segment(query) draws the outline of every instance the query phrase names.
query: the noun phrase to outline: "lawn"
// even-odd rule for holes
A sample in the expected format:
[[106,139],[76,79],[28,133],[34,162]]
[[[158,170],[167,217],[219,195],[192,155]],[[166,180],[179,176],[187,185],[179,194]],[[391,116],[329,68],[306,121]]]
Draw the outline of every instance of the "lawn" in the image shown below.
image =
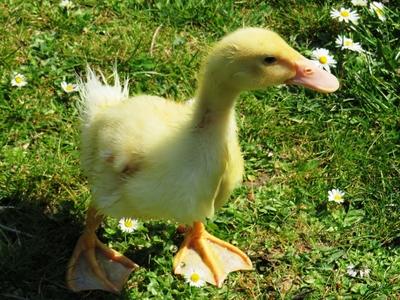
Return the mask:
[[[61,8],[58,1],[2,0],[0,7],[0,298],[5,299],[400,299],[400,51],[400,10],[394,1],[386,1],[381,17],[367,7],[353,6],[350,1],[207,1],[203,0],[73,1],[74,7]],[[130,95],[148,93],[182,101],[192,97],[196,88],[196,71],[212,43],[227,33],[243,26],[269,27],[279,33],[294,47],[309,58],[315,48],[327,48],[338,62],[330,69],[341,81],[341,90],[329,95],[320,94],[297,87],[280,86],[263,91],[242,93],[236,107],[246,171],[242,186],[236,189],[229,201],[206,225],[211,233],[238,246],[248,254],[254,265],[254,271],[231,273],[221,289],[209,285],[198,288],[189,286],[184,279],[172,275],[172,258],[183,237],[172,222],[142,222],[134,233],[124,233],[118,227],[118,220],[109,217],[97,233],[101,240],[138,263],[141,267],[131,275],[124,291],[118,296],[99,291],[72,293],[66,288],[64,280],[66,265],[83,227],[86,209],[90,199],[89,188],[80,168],[78,92],[66,93],[61,87],[62,82],[77,83],[76,74],[83,74],[87,64],[109,76],[115,63],[121,75],[130,77]],[[330,16],[331,9],[349,8],[359,13],[358,24],[340,22]],[[338,47],[334,42],[339,34],[350,37],[365,50],[361,53]],[[328,191],[337,188],[345,193],[343,204],[328,200]],[[24,74],[27,84],[21,87],[11,85],[16,73]]]

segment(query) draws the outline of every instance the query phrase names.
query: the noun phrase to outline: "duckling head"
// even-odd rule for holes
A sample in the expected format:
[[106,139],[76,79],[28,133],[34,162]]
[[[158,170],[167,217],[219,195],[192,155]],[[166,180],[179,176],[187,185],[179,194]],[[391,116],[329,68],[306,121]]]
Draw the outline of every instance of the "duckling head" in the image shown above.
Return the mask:
[[312,61],[306,58],[287,44],[279,35],[269,30],[258,28],[243,28],[225,36],[222,40],[217,43],[206,60],[204,66],[204,79],[207,78],[207,84],[219,85],[224,88],[238,91],[247,90],[263,89],[270,86],[282,84],[290,84],[301,85],[314,90],[324,93],[328,93],[336,91],[339,87],[339,83],[336,77],[320,68]]

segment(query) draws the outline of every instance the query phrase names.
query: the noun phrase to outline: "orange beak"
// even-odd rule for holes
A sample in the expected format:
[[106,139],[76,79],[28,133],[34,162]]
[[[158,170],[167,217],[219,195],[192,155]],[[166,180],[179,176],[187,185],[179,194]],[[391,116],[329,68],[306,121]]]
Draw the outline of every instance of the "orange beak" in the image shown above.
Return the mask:
[[294,77],[286,81],[286,84],[290,84],[301,85],[316,91],[324,93],[331,93],[335,91],[339,88],[339,82],[337,78],[330,73],[322,69],[313,61],[301,56],[301,58],[295,62],[295,67],[296,73]]

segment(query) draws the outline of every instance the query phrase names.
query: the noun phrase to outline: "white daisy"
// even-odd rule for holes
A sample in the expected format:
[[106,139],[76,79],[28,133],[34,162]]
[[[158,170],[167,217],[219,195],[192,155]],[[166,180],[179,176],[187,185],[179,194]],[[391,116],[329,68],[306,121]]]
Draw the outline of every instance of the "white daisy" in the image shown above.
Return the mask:
[[350,264],[351,265],[347,266],[347,270],[346,273],[351,277],[356,277],[358,272],[354,267],[354,265]]
[[331,201],[338,203],[343,203],[344,201],[343,197],[345,193],[341,191],[338,189],[333,189],[328,192],[328,200]]
[[79,85],[75,84],[68,83],[64,81],[64,82],[61,83],[61,86],[63,90],[67,93],[69,93],[73,92],[78,91],[78,86]]
[[365,0],[352,0],[351,3],[355,6],[364,6],[364,7],[368,5],[367,1]]
[[385,21],[386,19],[384,12],[384,4],[380,2],[375,2],[370,3],[370,11],[375,12],[375,13],[381,21]]
[[185,274],[186,281],[190,286],[201,287],[205,285],[205,281],[199,273],[193,270],[186,275]]
[[68,0],[61,0],[59,4],[60,7],[63,8],[70,9],[74,7],[74,5],[72,1]]
[[11,84],[12,86],[21,87],[25,86],[27,83],[25,76],[19,73],[16,73],[13,78],[12,77]]
[[330,13],[330,14],[332,18],[336,18],[341,22],[343,21],[347,23],[350,21],[351,22],[354,24],[357,24],[359,17],[359,16],[356,12],[346,8],[340,8],[340,10],[332,9]]
[[357,42],[355,42],[350,38],[343,36],[338,36],[336,40],[335,41],[336,45],[342,49],[346,49],[357,52],[359,53],[364,51],[360,44]]
[[128,218],[121,218],[119,221],[119,228],[124,232],[126,232],[130,233],[137,229],[139,225],[139,223],[136,219]]
[[360,270],[359,269],[359,273],[360,277],[368,277],[370,273],[371,270],[368,268],[366,267],[364,268]]
[[329,72],[330,72],[330,66],[335,66],[336,64],[336,60],[329,54],[329,50],[322,48],[316,48],[312,53],[312,57],[316,64],[320,67],[324,69]]

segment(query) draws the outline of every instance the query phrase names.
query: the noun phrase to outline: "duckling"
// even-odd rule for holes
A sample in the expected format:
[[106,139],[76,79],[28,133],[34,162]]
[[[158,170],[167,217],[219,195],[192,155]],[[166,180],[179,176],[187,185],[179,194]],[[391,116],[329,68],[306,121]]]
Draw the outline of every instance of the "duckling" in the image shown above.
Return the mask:
[[144,220],[172,220],[189,226],[183,242],[173,261],[174,274],[188,275],[195,271],[207,282],[220,288],[229,273],[238,270],[252,270],[252,264],[247,255],[236,247],[215,237],[206,231],[204,221],[212,216],[227,200],[233,189],[241,182],[244,164],[238,141],[234,105],[241,91],[263,89],[274,85],[287,84],[301,85],[323,93],[331,93],[339,88],[339,83],[335,76],[323,70],[289,46],[279,35],[269,30],[258,28],[242,28],[226,36],[215,45],[203,64],[199,86],[193,104],[181,103],[154,96],[145,95],[129,97],[127,82],[121,84],[118,74],[114,72],[114,85],[108,84],[89,69],[86,82],[81,82],[82,114],[82,166],[88,178],[93,198],[87,213],[86,226],[76,245],[67,269],[67,285],[74,291],[100,289],[116,293],[120,292],[129,275],[137,266],[133,261],[100,242],[96,235],[96,230],[101,223],[104,215],[115,217],[132,217]]

